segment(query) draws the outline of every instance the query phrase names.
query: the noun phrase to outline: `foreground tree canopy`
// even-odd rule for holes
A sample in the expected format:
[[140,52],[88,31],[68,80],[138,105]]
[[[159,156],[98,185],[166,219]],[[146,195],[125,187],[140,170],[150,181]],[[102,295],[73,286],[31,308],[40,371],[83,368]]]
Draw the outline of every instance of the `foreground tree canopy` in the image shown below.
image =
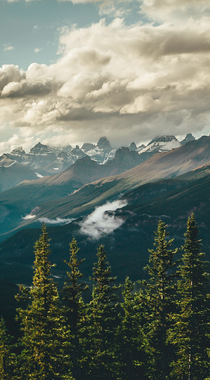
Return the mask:
[[28,379],[45,380],[67,379],[72,380],[140,380],[204,380],[210,376],[210,305],[208,263],[203,260],[198,229],[193,213],[188,220],[181,260],[176,257],[180,255],[180,249],[173,249],[174,241],[168,237],[165,223],[160,219],[154,239],[154,249],[150,250],[149,262],[146,268],[148,279],[136,284],[126,278],[123,286],[116,286],[116,278],[112,276],[104,246],[99,246],[97,257],[90,280],[92,285],[92,295],[89,302],[85,301],[83,295],[88,288],[80,268],[84,259],[79,260],[77,254],[79,249],[74,238],[70,244],[70,257],[67,263],[68,269],[63,287],[60,293],[56,283],[52,278],[51,269],[53,265],[49,261],[50,252],[48,235],[44,224],[40,238],[35,245],[34,275],[31,288],[20,286],[20,291],[16,297],[22,304],[17,310],[17,318],[20,326],[19,339],[9,337],[3,318],[0,324],[0,369],[1,379],[22,380]]

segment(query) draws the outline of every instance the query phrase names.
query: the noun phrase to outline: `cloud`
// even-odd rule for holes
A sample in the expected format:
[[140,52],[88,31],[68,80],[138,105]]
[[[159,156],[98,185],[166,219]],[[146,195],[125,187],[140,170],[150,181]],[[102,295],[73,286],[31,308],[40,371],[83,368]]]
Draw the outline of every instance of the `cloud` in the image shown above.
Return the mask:
[[[35,136],[31,135],[31,130],[27,128],[24,128],[20,130],[19,134],[16,133],[11,136],[7,141],[1,142],[0,143],[0,152],[4,153],[6,152],[10,152],[14,149],[18,147],[22,146],[25,151],[30,151],[28,150],[40,140]],[[1,125],[0,128],[1,130]],[[2,132],[1,135],[3,134]]]
[[[165,0],[161,2],[157,0],[144,0],[139,6],[139,10],[150,16],[160,7],[164,15],[180,10],[173,19],[157,23],[149,22],[145,24],[141,22],[128,26],[123,19],[118,17],[108,24],[104,19],[87,27],[79,28],[75,26],[70,29],[64,28],[60,31],[60,35],[57,62],[49,65],[33,63],[24,71],[13,65],[5,65],[0,68],[0,84],[1,122],[16,128],[25,127],[31,129],[31,134],[53,133],[62,136],[65,144],[66,134],[72,139],[70,143],[81,141],[96,141],[101,135],[107,135],[114,147],[133,141],[139,143],[152,138],[157,134],[174,134],[181,135],[188,132],[196,132],[209,125],[210,79],[210,30],[209,15],[205,10],[208,4],[201,0],[197,2]],[[103,2],[103,7],[109,7],[112,2]],[[198,10],[195,17],[188,17],[192,12]],[[115,1],[113,5],[120,6],[124,3]],[[183,23],[182,13],[187,17]]]
[[143,0],[141,3],[140,12],[145,14],[153,20],[179,22],[184,19],[194,18],[195,19],[199,19],[203,15],[209,14],[210,6],[209,1],[205,0],[199,0],[195,1],[189,0]]
[[24,220],[30,220],[36,217],[36,215],[29,214],[24,217],[21,218]]
[[4,51],[9,51],[14,49],[14,47],[10,45],[4,44]]
[[58,217],[55,219],[49,219],[45,217],[41,218],[39,218],[39,220],[41,223],[50,224],[54,225],[67,224],[71,223],[74,219],[68,219],[70,218],[63,219]]
[[125,207],[127,203],[126,201],[121,201],[117,200],[113,202],[107,202],[106,204],[95,209],[96,210],[92,213],[80,224],[81,228],[80,233],[87,235],[94,239],[98,239],[102,236],[112,233],[115,229],[119,228],[124,222],[121,218],[116,218],[114,215],[110,215],[105,212],[110,211],[114,211],[119,208]]
[[39,48],[35,48],[34,51],[36,53],[38,53],[43,49]]

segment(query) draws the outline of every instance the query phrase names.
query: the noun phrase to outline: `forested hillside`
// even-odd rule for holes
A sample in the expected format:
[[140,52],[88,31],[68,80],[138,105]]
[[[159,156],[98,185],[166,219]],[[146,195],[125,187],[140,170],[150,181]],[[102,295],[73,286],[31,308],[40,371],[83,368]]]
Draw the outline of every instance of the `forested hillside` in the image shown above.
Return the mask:
[[[0,329],[0,367],[1,379],[32,379],[47,380],[64,379],[75,380],[85,379],[89,380],[102,379],[135,380],[140,379],[163,380],[182,379],[203,380],[208,378],[210,369],[210,326],[209,263],[204,260],[198,228],[193,213],[187,223],[183,247],[173,248],[173,240],[168,236],[167,225],[160,219],[154,237],[154,248],[149,250],[149,262],[145,269],[145,280],[134,283],[127,276],[123,285],[119,285],[112,275],[104,245],[99,245],[96,262],[93,267],[89,284],[85,283],[82,268],[85,258],[78,259],[78,247],[75,239],[71,240],[69,260],[65,262],[66,268],[66,278],[61,288],[57,284],[52,274],[53,265],[50,261],[50,244],[45,225],[43,225],[41,236],[35,245],[35,259],[33,267],[33,278],[31,286],[20,285],[16,298],[17,302],[16,317],[18,322],[15,336],[11,337],[7,329],[7,321],[1,320]],[[87,297],[88,289],[91,296]]]

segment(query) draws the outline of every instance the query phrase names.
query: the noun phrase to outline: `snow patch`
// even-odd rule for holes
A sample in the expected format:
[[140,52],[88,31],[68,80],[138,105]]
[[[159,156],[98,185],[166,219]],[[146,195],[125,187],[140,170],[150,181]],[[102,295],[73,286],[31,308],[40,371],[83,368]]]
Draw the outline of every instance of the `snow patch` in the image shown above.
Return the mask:
[[14,165],[14,163],[15,165],[17,161],[15,159],[15,161],[8,165],[3,166],[6,168],[8,168]]

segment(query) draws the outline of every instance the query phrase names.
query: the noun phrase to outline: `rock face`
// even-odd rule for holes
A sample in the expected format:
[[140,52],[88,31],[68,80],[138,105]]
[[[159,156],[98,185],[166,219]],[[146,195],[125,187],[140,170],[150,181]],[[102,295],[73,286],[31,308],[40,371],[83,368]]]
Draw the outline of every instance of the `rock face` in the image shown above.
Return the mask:
[[136,146],[135,142],[132,142],[130,145],[129,149],[131,150],[129,151],[136,151],[137,150],[137,146]]
[[[100,138],[96,146],[94,144],[83,144],[82,148],[81,148],[91,159],[95,161],[99,164],[104,164],[108,161],[114,158],[114,157],[116,150],[111,147],[108,139],[106,139],[108,138],[104,136]],[[87,149],[88,147],[88,151]]]
[[104,149],[102,150],[109,149],[111,150],[112,149],[108,140],[107,137],[104,136],[100,138],[97,144],[97,147],[100,149]]
[[188,133],[184,139],[179,143],[182,145],[183,145],[191,141],[194,141],[195,139],[195,137],[191,134],[193,133]]
[[19,155],[26,154],[22,147],[19,147],[15,149],[10,153],[14,155]]
[[47,145],[44,145],[39,142],[39,143],[34,146],[34,147],[30,149],[30,153],[37,155],[40,154],[46,154],[52,151],[51,150]]
[[84,150],[82,151],[87,152],[95,148],[96,146],[94,144],[90,143],[84,143],[81,148],[81,150]]

